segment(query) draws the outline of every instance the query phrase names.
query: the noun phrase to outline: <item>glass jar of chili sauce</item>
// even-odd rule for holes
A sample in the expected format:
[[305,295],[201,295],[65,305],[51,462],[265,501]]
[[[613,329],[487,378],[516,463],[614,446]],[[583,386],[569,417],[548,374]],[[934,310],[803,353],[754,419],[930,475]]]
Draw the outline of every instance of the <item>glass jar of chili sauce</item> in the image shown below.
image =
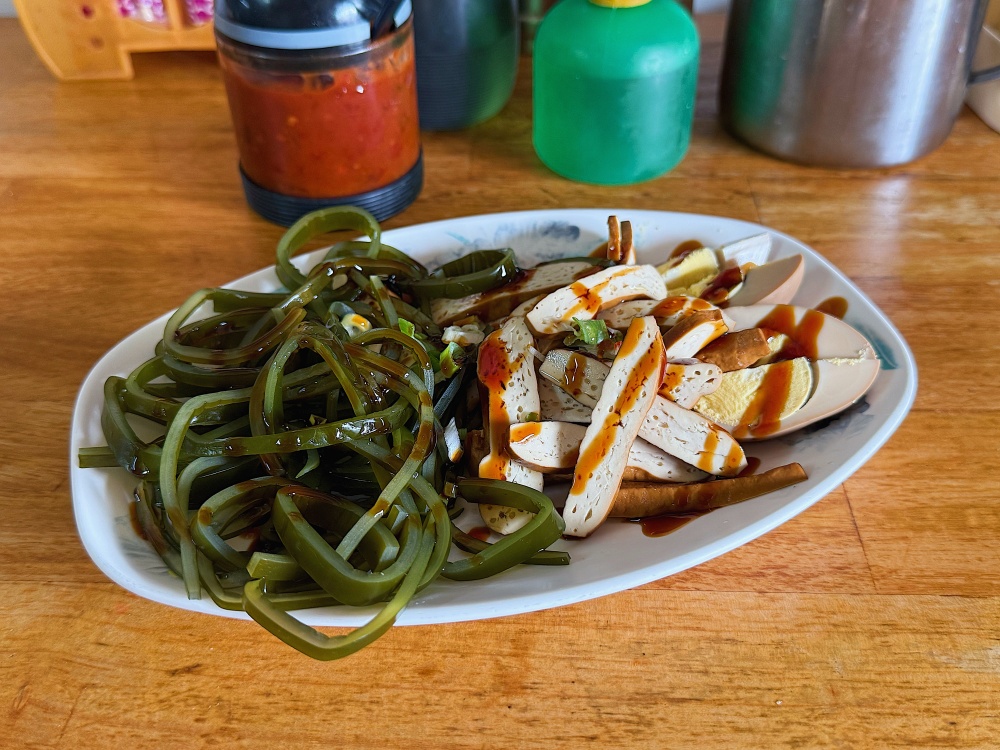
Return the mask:
[[390,20],[388,32],[373,37],[372,23],[383,3],[372,0],[217,0],[215,12],[215,35],[240,157],[240,170],[248,204],[266,219],[288,226],[310,211],[333,205],[358,205],[383,220],[405,209],[419,195],[423,179],[410,0],[404,0]]

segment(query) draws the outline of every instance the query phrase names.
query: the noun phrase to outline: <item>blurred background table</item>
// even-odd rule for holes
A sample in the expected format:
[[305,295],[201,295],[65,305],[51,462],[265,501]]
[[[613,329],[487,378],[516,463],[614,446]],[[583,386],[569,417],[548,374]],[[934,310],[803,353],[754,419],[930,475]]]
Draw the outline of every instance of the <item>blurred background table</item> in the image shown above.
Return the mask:
[[805,240],[846,272],[898,325],[916,353],[922,385],[913,411],[896,436],[848,482],[794,521],[730,554],[666,580],[577,606],[498,620],[394,629],[374,647],[337,664],[315,663],[278,642],[255,624],[177,611],[138,598],[108,581],[89,561],[75,533],[67,478],[69,424],[76,390],[91,365],[124,335],[179,304],[195,288],[220,284],[270,264],[281,229],[252,215],[242,196],[228,111],[215,60],[210,53],[137,54],[132,82],[57,84],[34,56],[15,20],[0,20],[0,238],[4,295],[0,308],[0,734],[4,747],[142,748],[257,747],[579,747],[589,740],[606,747],[995,748],[1000,732],[1000,349],[992,311],[1000,282],[1000,138],[966,110],[943,148],[915,164],[889,170],[840,172],[795,167],[753,153],[724,134],[713,117],[721,19],[705,18],[705,67],[691,151],[678,169],[659,180],[619,189],[567,183],[540,166],[530,144],[530,60],[524,58],[515,97],[498,117],[466,132],[425,134],[426,184],[419,200],[388,227],[485,212],[552,207],[627,207],[708,213],[760,222]]

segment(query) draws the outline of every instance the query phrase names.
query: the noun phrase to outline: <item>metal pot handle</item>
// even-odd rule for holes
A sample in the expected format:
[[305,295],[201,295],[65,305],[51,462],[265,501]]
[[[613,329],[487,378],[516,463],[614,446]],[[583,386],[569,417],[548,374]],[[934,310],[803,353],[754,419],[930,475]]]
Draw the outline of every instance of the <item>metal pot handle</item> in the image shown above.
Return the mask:
[[968,81],[969,85],[973,85],[993,80],[1000,79],[1000,65],[978,71],[970,72]]

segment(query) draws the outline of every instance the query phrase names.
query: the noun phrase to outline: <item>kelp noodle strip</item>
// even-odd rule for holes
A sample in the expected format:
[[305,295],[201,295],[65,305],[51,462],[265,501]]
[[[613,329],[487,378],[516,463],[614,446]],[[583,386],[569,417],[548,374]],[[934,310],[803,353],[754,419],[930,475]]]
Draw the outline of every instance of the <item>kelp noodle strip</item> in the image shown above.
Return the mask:
[[442,265],[430,277],[411,283],[410,288],[419,300],[430,300],[440,298],[450,298],[454,299],[490,290],[514,280],[518,273],[515,255],[511,248],[500,250],[481,250],[472,252]]
[[[207,288],[192,295],[169,319],[153,356],[127,376],[106,381],[102,424],[109,447],[81,451],[81,465],[108,465],[110,459],[141,477],[137,512],[144,534],[193,599],[205,592],[223,609],[243,609],[276,636],[316,659],[333,659],[352,653],[384,633],[415,594],[440,577],[473,581],[524,563],[565,564],[567,555],[543,551],[562,533],[562,522],[546,496],[527,488],[486,480],[459,480],[458,487],[465,500],[518,507],[535,514],[525,527],[494,544],[478,543],[453,529],[454,503],[442,495],[449,457],[437,444],[445,417],[462,419],[464,383],[474,383],[471,351],[442,352],[441,330],[416,304],[420,297],[463,294],[502,283],[517,272],[510,250],[482,252],[444,266],[431,278],[421,264],[381,242],[381,229],[369,213],[339,206],[307,216],[291,228],[278,246],[276,272],[287,291],[262,293]],[[293,609],[337,605],[381,607],[368,623],[346,635],[327,637],[287,613]],[[319,235],[344,229],[363,233],[369,240],[337,243],[309,273],[300,272],[290,259]],[[374,328],[340,325],[344,315],[363,315]],[[468,556],[449,561],[455,534]],[[142,440],[146,427],[163,431],[158,438]]]
[[213,289],[203,289],[184,302],[168,320],[164,328],[163,345],[166,352],[172,356],[190,364],[207,364],[215,366],[228,365],[242,365],[255,360],[276,348],[286,337],[289,331],[295,328],[306,316],[306,311],[300,307],[294,307],[288,310],[283,319],[255,340],[247,344],[230,349],[208,349],[179,343],[178,337],[179,329],[185,320],[206,302],[212,300],[217,290]]
[[433,553],[435,538],[434,530],[435,520],[429,516],[424,522],[416,555],[400,586],[392,597],[369,622],[345,635],[327,636],[308,626],[280,609],[265,592],[264,580],[251,581],[245,585],[243,602],[245,611],[256,621],[273,634],[306,655],[319,660],[332,660],[350,655],[373,642],[391,628],[400,611],[407,605],[417,591],[426,567]]
[[290,259],[313,239],[333,231],[352,230],[362,233],[370,238],[368,257],[378,258],[381,242],[381,229],[376,219],[368,212],[354,207],[331,207],[314,212],[303,217],[289,228],[278,243],[276,272],[280,281],[290,289],[295,289],[305,283],[307,277],[294,266]]

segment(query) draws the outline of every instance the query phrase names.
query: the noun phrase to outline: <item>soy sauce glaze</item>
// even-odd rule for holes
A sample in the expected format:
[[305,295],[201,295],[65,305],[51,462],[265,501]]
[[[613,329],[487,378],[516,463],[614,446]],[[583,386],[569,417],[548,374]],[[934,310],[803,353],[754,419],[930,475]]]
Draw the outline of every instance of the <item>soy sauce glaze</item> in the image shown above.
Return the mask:
[[701,249],[705,245],[700,241],[695,239],[691,239],[679,243],[670,254],[670,259],[674,259],[681,258],[696,250]]
[[751,476],[756,473],[761,464],[761,460],[757,457],[749,456],[747,458],[747,466],[736,476],[741,477]]
[[778,354],[779,359],[791,359],[803,356],[813,360],[818,359],[818,337],[825,321],[824,313],[806,309],[800,320],[796,323],[795,307],[790,305],[776,305],[770,313],[757,323],[758,327],[784,334],[790,338]]
[[846,299],[838,296],[834,296],[827,299],[818,304],[814,309],[818,311],[839,319],[843,319],[848,310],[848,303]]
[[567,392],[571,395],[575,396],[582,393],[586,372],[586,359],[581,355],[574,352],[568,358],[562,380],[562,384]]
[[133,501],[128,504],[128,511],[130,524],[135,534],[141,539],[148,540],[148,538],[139,520],[138,513],[138,501]]
[[662,537],[682,527],[688,523],[705,514],[703,513],[685,513],[687,514],[667,515],[656,516],[633,520],[641,526],[642,534],[648,537]]
[[732,434],[738,439],[746,437],[752,434],[757,437],[764,437],[777,431],[780,427],[780,415],[790,393],[792,376],[792,365],[788,360],[771,365],[761,382],[750,403],[745,410]]

